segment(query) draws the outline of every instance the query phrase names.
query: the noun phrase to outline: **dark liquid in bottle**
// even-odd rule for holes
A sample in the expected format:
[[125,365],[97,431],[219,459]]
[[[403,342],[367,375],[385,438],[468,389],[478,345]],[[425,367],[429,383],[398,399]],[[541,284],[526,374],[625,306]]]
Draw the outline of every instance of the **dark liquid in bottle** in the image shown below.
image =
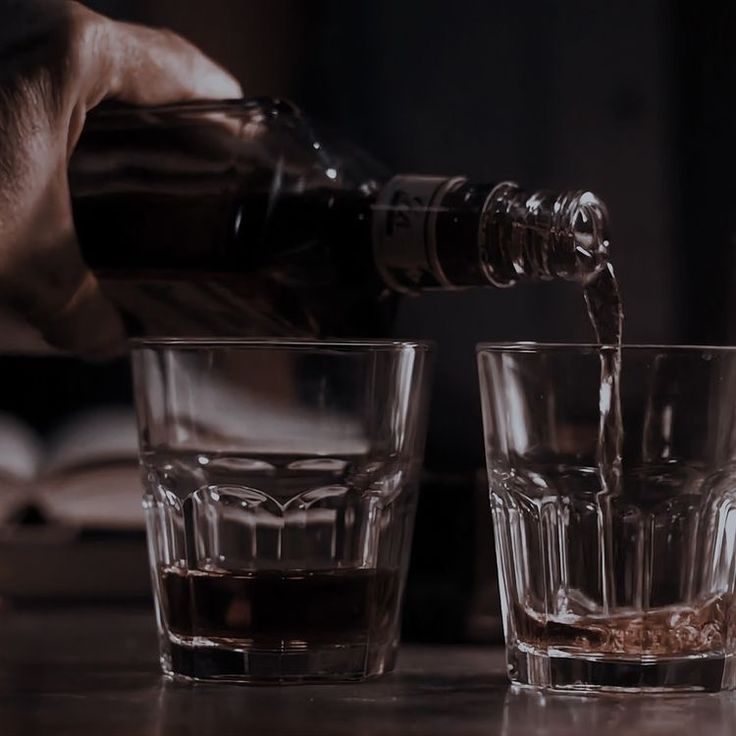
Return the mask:
[[198,637],[231,643],[255,649],[267,649],[350,646],[386,641],[391,635],[398,611],[400,584],[398,571],[369,569],[331,570],[258,571],[237,573],[186,571],[175,568],[164,568],[159,572],[165,616],[171,633],[184,639]]
[[97,192],[76,198],[74,212],[83,254],[100,279],[104,290],[133,321],[133,331],[151,334],[277,334],[315,336],[353,336],[386,334],[394,300],[384,298],[384,289],[373,262],[368,217],[370,202],[356,195],[319,190],[298,195],[283,192],[276,196],[254,192],[213,197],[165,196],[142,189],[129,194]]
[[386,333],[392,307],[381,297],[384,289],[374,265],[369,214],[374,193],[370,187],[358,190],[327,176],[329,162],[315,149],[311,132],[290,116],[269,118],[268,109],[257,104],[226,107],[216,112],[204,109],[133,110],[121,115],[92,116],[70,165],[70,184],[75,225],[84,258],[99,278],[104,291],[129,320],[131,332],[149,334],[374,336]]

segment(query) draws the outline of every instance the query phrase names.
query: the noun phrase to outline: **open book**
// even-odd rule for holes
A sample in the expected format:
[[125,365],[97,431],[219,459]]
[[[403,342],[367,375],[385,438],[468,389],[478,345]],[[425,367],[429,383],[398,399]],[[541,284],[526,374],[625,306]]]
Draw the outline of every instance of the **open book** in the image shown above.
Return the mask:
[[141,503],[142,491],[137,459],[137,443],[134,412],[127,408],[98,408],[77,414],[65,422],[45,441],[15,417],[0,413],[0,525],[9,524],[31,511],[43,523],[76,530],[137,530],[145,528]]
[[[134,413],[131,408],[85,410],[66,421],[45,440],[16,418],[0,412],[0,607],[5,599],[20,605],[51,601],[101,601],[141,599],[150,596],[150,580],[144,535],[142,491]],[[367,443],[360,426],[338,415],[318,423],[308,412],[295,421],[284,414],[292,412],[253,397],[249,401],[214,387],[197,411],[201,431],[221,451],[241,449],[246,436],[249,448],[262,454],[288,447],[301,454],[365,454]]]

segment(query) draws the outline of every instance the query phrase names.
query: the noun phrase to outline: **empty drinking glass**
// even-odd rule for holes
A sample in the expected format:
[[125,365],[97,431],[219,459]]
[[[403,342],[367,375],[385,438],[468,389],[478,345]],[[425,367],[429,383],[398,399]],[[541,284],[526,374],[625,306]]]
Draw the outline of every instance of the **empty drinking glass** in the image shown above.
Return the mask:
[[292,681],[328,679],[361,679],[393,668],[399,639],[401,602],[408,561],[426,424],[428,346],[404,341],[338,342],[161,339],[138,341],[132,350],[149,547],[164,672],[189,678],[249,681]]

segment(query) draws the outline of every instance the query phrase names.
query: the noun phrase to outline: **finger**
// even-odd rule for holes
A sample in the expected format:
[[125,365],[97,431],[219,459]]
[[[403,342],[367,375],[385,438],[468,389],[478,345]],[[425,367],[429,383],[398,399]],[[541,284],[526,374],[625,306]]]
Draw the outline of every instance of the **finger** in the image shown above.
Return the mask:
[[[103,99],[112,97],[131,104],[152,105],[199,99],[236,98],[243,94],[235,79],[191,44],[172,32],[112,21],[70,2],[72,17],[77,29],[78,40],[74,47],[81,51],[77,61],[80,106],[71,112],[68,151],[72,148],[81,129],[86,111]],[[50,298],[40,300],[35,322],[51,344],[90,356],[104,356],[117,353],[125,343],[125,332],[122,320],[113,305],[105,298],[96,279],[83,262],[71,228],[66,247],[56,249],[66,257],[64,283],[50,292]],[[57,298],[60,293],[66,294],[60,305]]]
[[114,306],[105,298],[95,277],[89,270],[84,269],[75,288],[61,309],[53,312],[45,311],[45,317],[38,320],[38,324],[44,337],[49,344],[91,358],[107,358],[122,354],[125,350],[127,337],[122,320]]
[[111,29],[114,74],[109,94],[123,101],[142,105],[161,104],[178,101],[204,99],[228,99],[242,97],[242,90],[239,83],[232,76],[185,39],[173,32],[122,23],[113,23]]
[[24,319],[11,311],[4,305],[0,304],[0,352],[14,352],[24,355],[49,354],[49,345],[42,337],[39,331],[34,328]]
[[84,41],[80,48],[85,49],[82,64],[82,81],[86,83],[86,101],[88,109],[104,98],[113,98],[136,105],[153,105],[192,100],[240,98],[243,91],[236,79],[184,38],[170,31],[110,20],[85,9],[76,11]]
[[[70,210],[65,160],[62,152],[56,152],[57,162],[50,184],[29,206],[28,221],[38,223],[54,223],[53,227],[37,227],[27,234],[23,248],[13,248],[14,256],[7,265],[3,288],[10,305],[40,331],[50,345],[90,357],[107,357],[123,352],[126,345],[126,334],[122,319],[115,308],[104,296],[96,279],[84,263],[77,244]],[[54,152],[46,152],[49,158]]]

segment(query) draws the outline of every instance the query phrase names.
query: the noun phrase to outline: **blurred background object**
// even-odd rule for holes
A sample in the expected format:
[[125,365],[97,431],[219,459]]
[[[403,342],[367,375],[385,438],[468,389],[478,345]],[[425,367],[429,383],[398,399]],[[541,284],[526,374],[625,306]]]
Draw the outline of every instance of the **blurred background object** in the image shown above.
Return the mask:
[[[463,174],[479,180],[512,179],[528,187],[589,188],[609,205],[612,225],[612,258],[621,282],[626,319],[623,339],[628,342],[729,344],[736,340],[736,320],[732,319],[736,265],[733,195],[733,91],[736,87],[736,7],[726,1],[693,4],[652,0],[638,4],[571,2],[549,3],[409,1],[271,0],[97,0],[86,4],[113,16],[171,28],[187,36],[237,75],[247,94],[292,98],[316,122],[361,146],[398,172]],[[436,340],[439,349],[427,452],[427,479],[418,514],[410,587],[407,593],[406,630],[409,636],[452,639],[493,636],[492,594],[476,581],[495,578],[485,484],[476,481],[483,462],[480,410],[473,346],[480,340],[591,341],[580,291],[566,283],[504,290],[480,290],[403,300],[395,336]],[[64,358],[28,358],[3,356],[0,408],[28,423],[45,438],[72,413],[87,407],[131,402],[127,362],[95,366]],[[450,519],[443,509],[446,496],[451,493],[458,513]]]

